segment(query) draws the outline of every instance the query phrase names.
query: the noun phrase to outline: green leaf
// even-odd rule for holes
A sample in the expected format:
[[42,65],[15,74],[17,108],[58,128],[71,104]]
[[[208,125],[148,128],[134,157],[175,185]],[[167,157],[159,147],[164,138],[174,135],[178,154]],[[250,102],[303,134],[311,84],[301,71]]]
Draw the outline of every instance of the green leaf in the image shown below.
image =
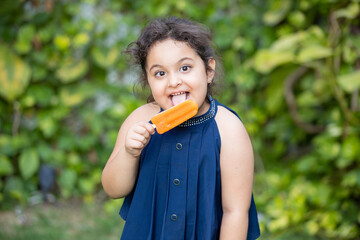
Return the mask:
[[96,90],[91,86],[87,84],[81,84],[77,86],[76,87],[70,86],[63,87],[60,91],[60,102],[64,104],[66,106],[71,107],[77,105],[81,103],[87,98],[92,96]]
[[341,88],[345,91],[349,93],[353,93],[352,92],[360,87],[360,70],[358,70],[351,73],[344,75],[338,77],[338,82]]
[[0,95],[8,101],[11,102],[24,92],[28,85],[30,80],[31,71],[27,64],[14,54],[5,46],[0,46]]
[[96,64],[101,67],[106,69],[114,65],[117,60],[119,56],[119,50],[115,47],[108,49],[103,48],[101,49],[97,47],[96,47],[92,49],[91,54],[92,57]]
[[296,101],[299,107],[311,107],[319,105],[319,99],[315,96],[313,92],[307,91],[305,91],[298,95],[298,96]]
[[95,186],[96,186],[94,181],[90,178],[82,178],[80,179],[79,180],[79,187],[82,192],[82,193],[87,194],[92,194],[94,192],[95,188]]
[[7,155],[11,155],[15,152],[15,148],[14,150],[12,144],[12,139],[10,135],[1,134],[0,137],[0,152],[3,154]]
[[263,19],[263,20],[266,25],[273,26],[277,24],[285,18],[291,7],[292,3],[290,0],[271,0],[273,1],[269,1],[271,5],[270,4],[270,9],[264,14]]
[[77,179],[77,175],[75,171],[71,169],[66,169],[62,171],[59,178],[59,183],[61,187],[61,191],[64,197],[67,198],[71,196],[73,190],[74,190]]
[[79,33],[74,37],[73,42],[74,46],[80,48],[78,47],[82,47],[88,44],[90,40],[90,38],[88,34],[86,33]]
[[290,14],[288,18],[290,23],[294,26],[299,28],[303,26],[305,24],[306,18],[304,14],[300,11],[295,11]]
[[6,156],[0,155],[0,177],[4,175],[11,175],[13,172],[13,166],[12,166],[10,161]]
[[81,61],[76,62],[73,60],[69,60],[64,63],[56,72],[56,76],[60,79],[61,82],[66,83],[72,82],[84,76],[86,73],[88,69],[88,63],[85,59],[79,60]]
[[282,51],[289,50],[293,51],[298,48],[300,42],[301,43],[308,35],[308,33],[303,31],[299,32],[283,36],[274,42],[271,47],[271,50],[276,51]]
[[299,63],[303,63],[311,61],[328,57],[332,55],[332,50],[329,48],[323,46],[317,45],[308,45],[310,46],[306,46],[300,50],[300,52],[296,58],[296,59]]
[[9,177],[11,178],[7,179],[5,184],[4,191],[7,195],[8,194],[15,199],[20,200],[24,200],[24,184],[22,180],[18,177]]
[[360,185],[360,170],[356,169],[347,173],[344,177],[341,182],[341,185],[345,187],[352,187],[356,186],[359,187]]
[[40,81],[45,79],[48,73],[47,74],[47,69],[42,66],[41,67],[37,65],[33,65],[32,68],[32,80],[35,82]]
[[60,50],[67,50],[69,47],[71,43],[71,41],[69,37],[65,35],[57,35],[54,39],[54,45]]
[[316,162],[317,160],[315,156],[309,155],[307,155],[301,158],[300,158],[296,165],[297,170],[301,172],[301,173],[305,173],[316,170],[317,162]]
[[54,152],[49,143],[46,143],[42,141],[41,143],[38,143],[36,147],[40,157],[44,162],[49,163],[53,162],[54,158]]
[[39,157],[37,152],[35,149],[31,148],[30,148],[22,151],[20,156],[19,159],[19,167],[21,174],[22,175],[24,179],[28,179],[34,175],[38,170],[40,163]]
[[52,98],[55,96],[54,89],[48,86],[43,84],[41,85],[31,85],[26,93],[25,97],[33,99],[35,103],[36,104],[40,106],[46,106],[51,105]]
[[45,137],[49,137],[53,136],[56,131],[58,127],[58,126],[56,122],[53,118],[52,116],[46,115],[43,115],[39,116],[39,127],[43,133]]
[[261,73],[266,74],[272,71],[276,67],[284,64],[293,62],[294,58],[294,54],[292,52],[288,51],[283,51],[279,52],[263,49],[264,50],[259,50],[256,54],[254,60],[254,67],[257,71]]
[[21,54],[25,54],[29,52],[32,48],[32,40],[35,34],[35,26],[30,24],[28,25],[22,26],[19,30],[17,37],[17,41],[14,46],[16,51]]
[[354,159],[360,155],[359,146],[360,146],[360,142],[359,137],[355,135],[350,135],[352,136],[348,136],[344,141],[342,145],[342,153],[341,155],[345,158],[350,159]]
[[344,18],[353,19],[358,16],[358,15],[360,11],[359,3],[353,2],[353,3],[348,5],[346,8],[340,9],[336,11],[335,12],[335,16],[338,18]]
[[29,139],[27,135],[25,134],[19,134],[14,136],[2,134],[1,136],[0,134],[0,153],[1,153],[8,156],[13,156],[18,153],[23,149],[29,146]]
[[321,158],[318,160],[325,160],[336,159],[338,156],[340,152],[341,148],[340,144],[333,139],[328,137],[325,135],[320,135],[314,139],[313,142],[315,149],[315,150],[319,155]]
[[351,165],[354,161],[352,159],[348,158],[338,158],[336,162],[336,166],[341,169],[343,169]]
[[283,87],[284,81],[289,74],[290,74],[293,69],[292,67],[279,67],[279,68],[273,71],[270,76],[270,81],[265,93],[266,95],[267,101],[265,101],[266,108],[270,114],[276,114],[285,103],[284,100],[284,89]]

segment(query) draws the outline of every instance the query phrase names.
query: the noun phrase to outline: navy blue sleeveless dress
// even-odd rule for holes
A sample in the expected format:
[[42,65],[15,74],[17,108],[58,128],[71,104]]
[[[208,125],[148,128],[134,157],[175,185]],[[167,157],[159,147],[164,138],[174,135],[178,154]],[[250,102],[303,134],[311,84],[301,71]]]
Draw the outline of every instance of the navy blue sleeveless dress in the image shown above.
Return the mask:
[[[209,96],[210,108],[205,114],[191,119],[162,135],[155,133],[141,155],[138,179],[133,191],[126,197],[120,212],[121,217],[126,221],[121,238],[123,240],[161,240],[165,239],[194,240],[215,240],[219,238],[222,215],[220,165],[220,153],[221,141],[218,128],[214,118],[216,114],[219,103]],[[252,196],[249,213],[248,240],[257,239],[260,234],[255,203]]]

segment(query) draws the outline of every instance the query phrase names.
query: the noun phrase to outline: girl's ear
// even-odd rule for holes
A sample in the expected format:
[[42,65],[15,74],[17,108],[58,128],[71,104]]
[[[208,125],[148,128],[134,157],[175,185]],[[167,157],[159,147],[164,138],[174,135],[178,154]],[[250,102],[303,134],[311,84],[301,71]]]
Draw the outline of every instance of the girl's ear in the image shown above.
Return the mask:
[[215,72],[216,62],[214,58],[210,58],[208,61],[208,66],[209,70],[207,72],[207,82],[210,84],[212,81],[215,75]]

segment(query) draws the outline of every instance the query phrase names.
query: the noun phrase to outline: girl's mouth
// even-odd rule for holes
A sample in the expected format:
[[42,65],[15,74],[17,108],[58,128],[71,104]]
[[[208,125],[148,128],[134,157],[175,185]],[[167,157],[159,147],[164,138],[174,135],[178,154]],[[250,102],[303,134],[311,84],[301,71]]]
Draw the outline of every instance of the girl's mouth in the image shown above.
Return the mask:
[[189,98],[189,93],[187,92],[178,92],[171,94],[169,97],[171,101],[173,106],[174,106],[185,101]]

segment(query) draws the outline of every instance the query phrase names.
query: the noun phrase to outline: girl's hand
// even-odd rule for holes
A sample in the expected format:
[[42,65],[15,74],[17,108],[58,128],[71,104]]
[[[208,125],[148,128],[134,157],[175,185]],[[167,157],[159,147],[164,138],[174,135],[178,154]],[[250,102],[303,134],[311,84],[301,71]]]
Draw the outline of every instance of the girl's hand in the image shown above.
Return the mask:
[[128,131],[125,140],[125,149],[127,153],[136,158],[140,156],[141,153],[144,148],[148,143],[150,141],[151,135],[152,135],[156,132],[155,131],[154,127],[149,123],[144,121],[134,124]]

